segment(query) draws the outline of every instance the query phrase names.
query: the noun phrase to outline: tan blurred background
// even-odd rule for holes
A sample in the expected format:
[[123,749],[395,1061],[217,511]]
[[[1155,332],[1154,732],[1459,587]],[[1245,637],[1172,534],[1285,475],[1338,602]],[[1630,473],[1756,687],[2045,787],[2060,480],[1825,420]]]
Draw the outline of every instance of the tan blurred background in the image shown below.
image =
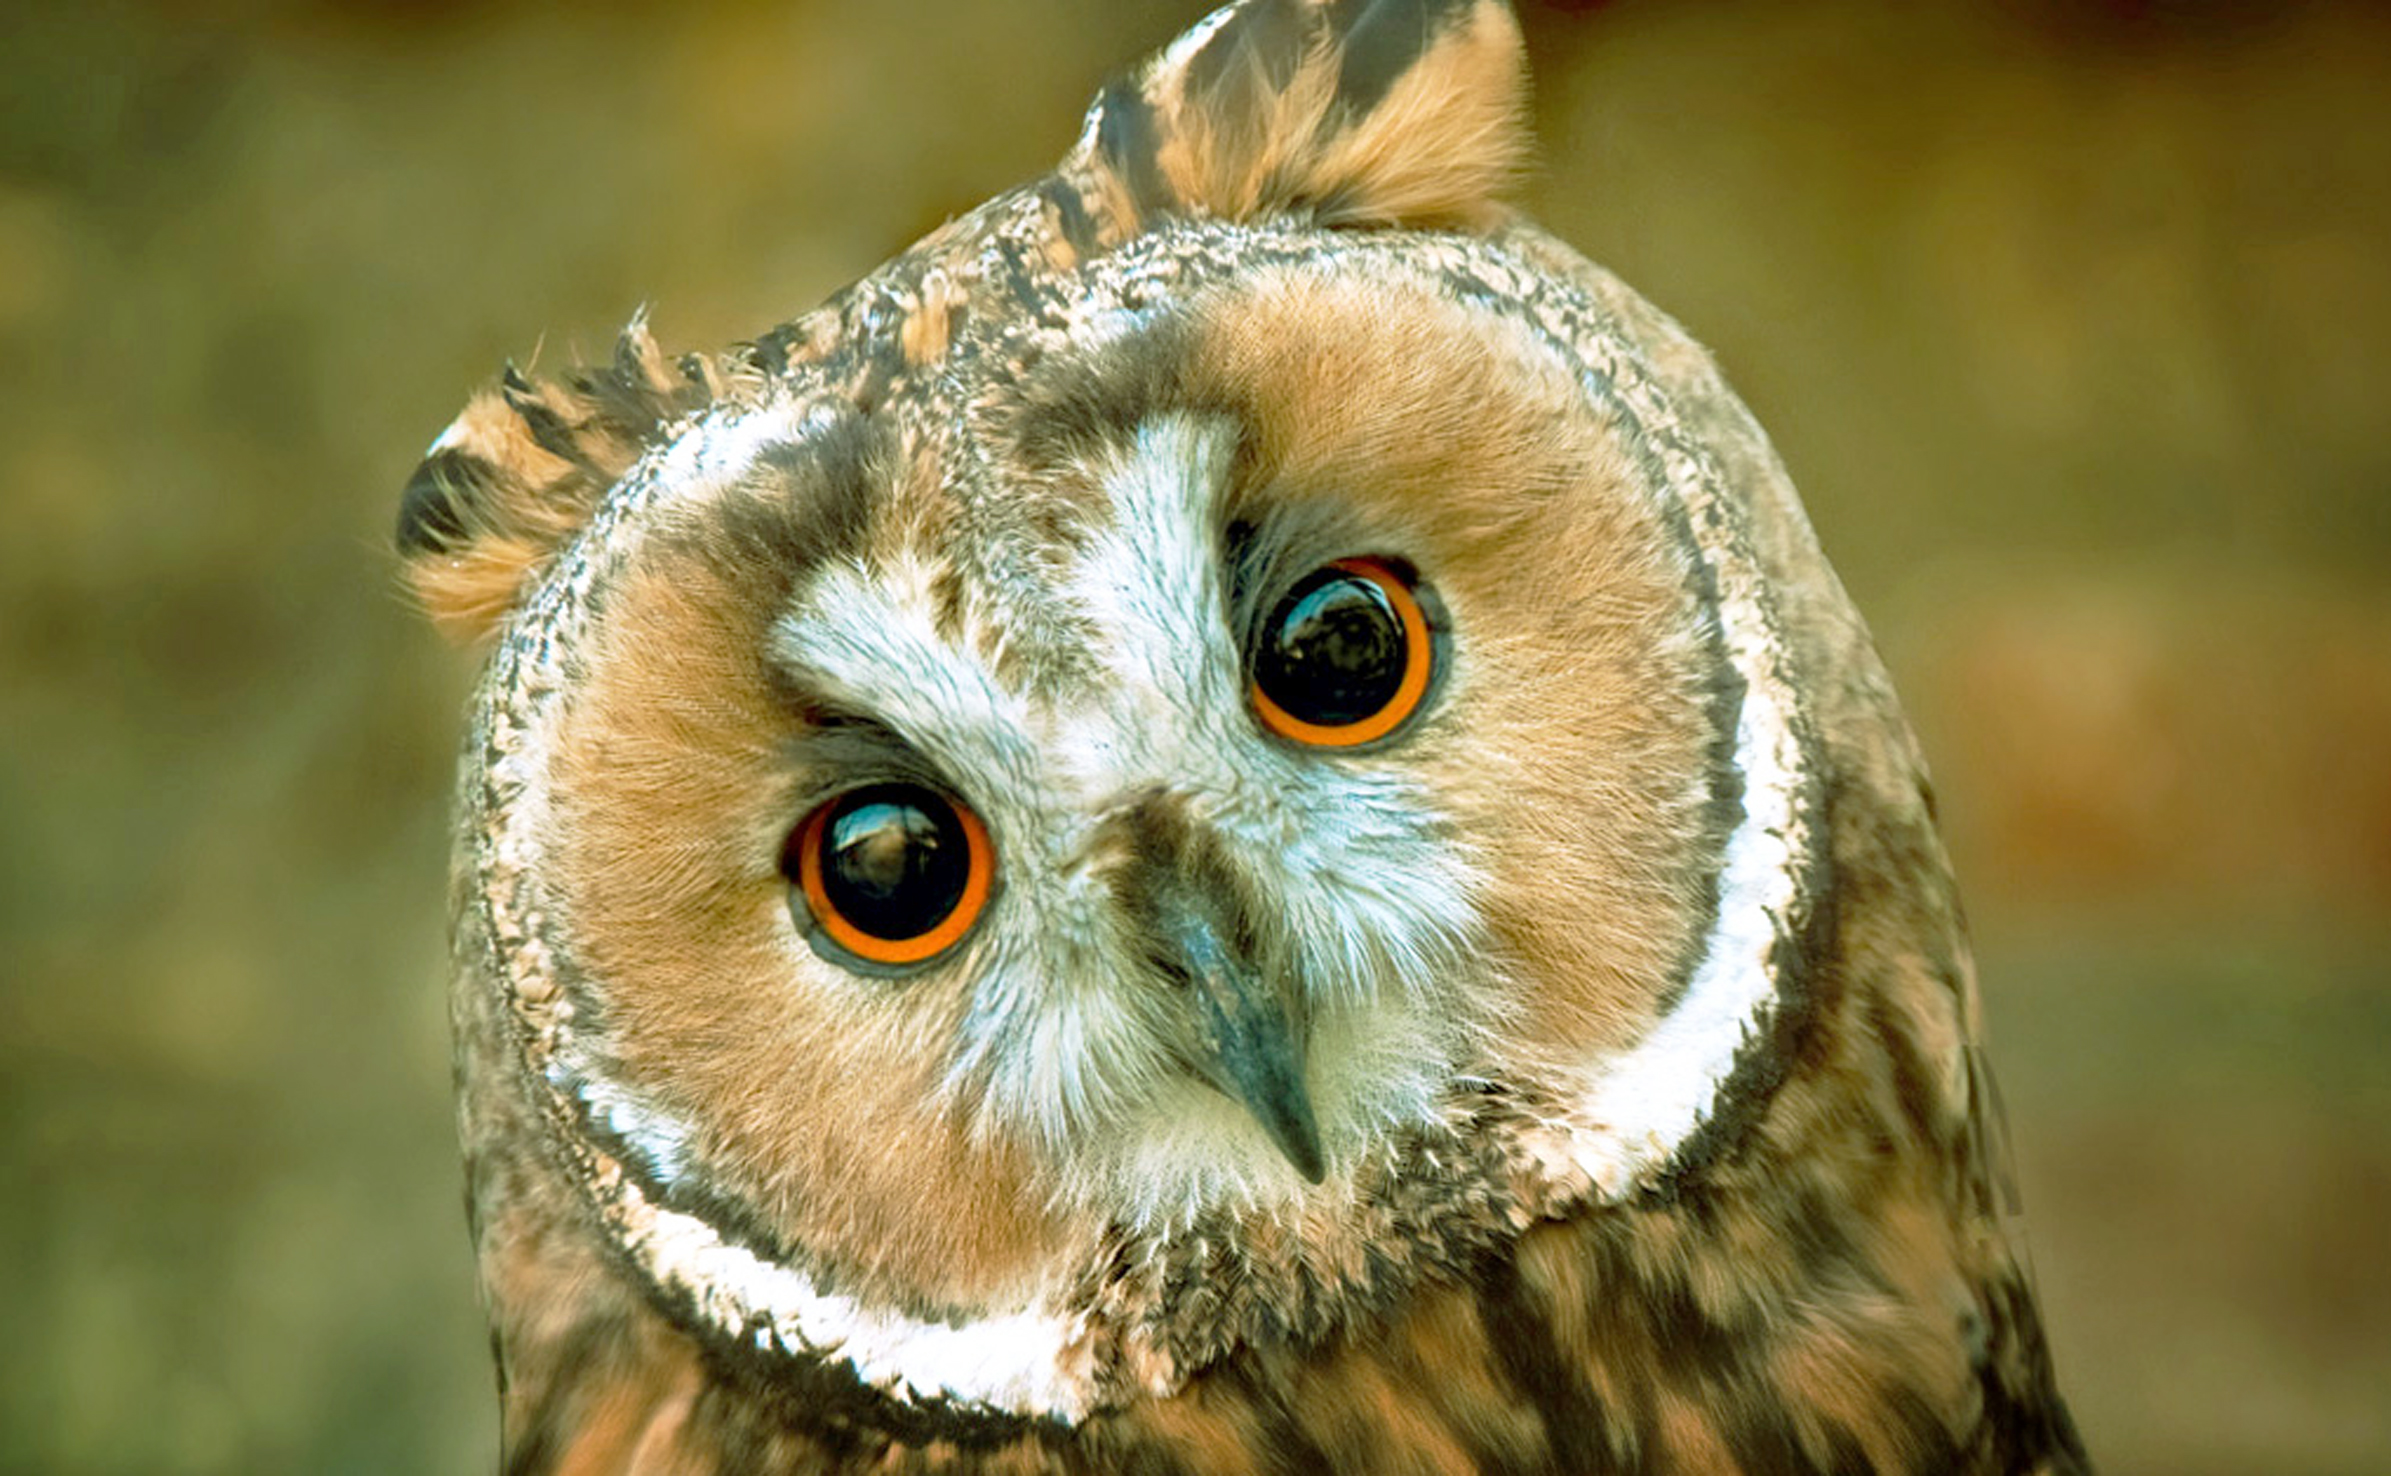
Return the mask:
[[[0,8],[0,1269],[0,1471],[488,1471],[494,1406],[461,1226],[441,996],[445,789],[471,660],[440,648],[397,595],[386,544],[397,491],[422,446],[500,360],[587,356],[643,301],[668,347],[714,347],[794,314],[938,221],[1057,156],[1102,74],[1192,18],[1202,1],[616,5],[21,0]],[[1907,6],[1623,0],[1527,10],[1546,153],[1535,208],[1710,341],[1774,434],[1892,663],[1934,758],[1973,918],[2062,1375],[2109,1472],[2363,1473],[2391,1462],[2391,74],[2391,21],[2368,6],[2027,1]]]

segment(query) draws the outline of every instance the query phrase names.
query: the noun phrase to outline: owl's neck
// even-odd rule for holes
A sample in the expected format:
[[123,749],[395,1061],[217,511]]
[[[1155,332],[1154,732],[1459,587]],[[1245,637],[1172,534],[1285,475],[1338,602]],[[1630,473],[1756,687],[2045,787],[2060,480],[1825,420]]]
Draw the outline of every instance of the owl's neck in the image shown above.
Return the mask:
[[[919,1410],[894,1423],[829,1370],[706,1344],[679,1328],[574,1226],[563,1192],[513,1197],[510,1223],[482,1227],[505,1384],[508,1471],[796,1471],[879,1470],[908,1451],[946,1454],[948,1470],[1271,1469],[1293,1456],[1330,1473],[1394,1469],[1422,1450],[1450,1450],[1453,1469],[2016,1470],[2078,1449],[2051,1382],[2031,1297],[2000,1233],[1985,1105],[1974,1080],[1937,1094],[1921,1020],[1883,993],[1831,999],[1797,1045],[1804,1070],[1781,1085],[1743,1143],[1692,1177],[1630,1204],[1590,1208],[1516,1229],[1467,1226],[1438,1250],[1388,1241],[1378,1253],[1423,1257],[1405,1272],[1328,1288],[1273,1244],[1216,1236],[1156,1247],[1104,1291],[1118,1308],[1161,1295],[1210,1312],[1160,1324],[1197,1371],[1173,1398],[1128,1397],[1071,1426]],[[1213,1296],[1245,1275],[1266,1297]]]

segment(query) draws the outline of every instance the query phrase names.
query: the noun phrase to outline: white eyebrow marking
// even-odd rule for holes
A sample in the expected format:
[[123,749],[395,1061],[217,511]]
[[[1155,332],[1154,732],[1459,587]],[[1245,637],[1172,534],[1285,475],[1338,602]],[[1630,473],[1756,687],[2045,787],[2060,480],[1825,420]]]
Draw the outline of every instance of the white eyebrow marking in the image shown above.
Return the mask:
[[1197,733],[1216,757],[1236,750],[1246,736],[1239,654],[1226,627],[1227,605],[1216,538],[1216,505],[1234,450],[1234,433],[1228,426],[1174,414],[1144,422],[1103,480],[1113,504],[1113,519],[1093,535],[1067,581],[1067,592],[1095,635],[1096,656],[1113,675],[1104,692],[1104,732],[1116,747],[1105,755],[1110,766],[1159,778],[1172,771],[1160,749],[1188,746]]
[[967,640],[951,640],[937,629],[936,564],[921,556],[905,552],[870,567],[853,559],[827,564],[811,580],[799,607],[776,621],[770,638],[773,659],[801,675],[832,701],[877,718],[949,773],[999,780],[1005,789],[1026,794],[1039,782],[1042,766],[1033,734],[1033,718],[1022,698],[1000,680],[990,664]]

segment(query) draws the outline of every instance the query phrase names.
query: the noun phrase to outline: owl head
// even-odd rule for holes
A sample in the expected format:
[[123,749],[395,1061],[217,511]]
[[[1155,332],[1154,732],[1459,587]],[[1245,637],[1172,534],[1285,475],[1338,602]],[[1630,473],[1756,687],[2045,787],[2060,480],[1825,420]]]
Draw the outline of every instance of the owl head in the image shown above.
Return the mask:
[[[944,1432],[1076,1425],[1175,1392],[1242,1349],[1316,1346],[1574,1216],[1625,1214],[1808,1147],[1857,1075],[1883,1080],[1938,1144],[1967,1132],[1970,988],[1908,733],[1765,439],[1679,328],[1500,203],[1523,152],[1521,38],[1492,0],[1240,0],[1101,93],[1060,167],[954,221],[809,314],[724,354],[668,360],[636,321],[610,364],[541,381],[510,372],[442,432],[405,496],[397,536],[416,590],[444,629],[493,642],[465,752],[454,894],[464,1136],[502,1353],[525,1361],[603,1308],[866,1429]],[[1866,1049],[1835,1032],[1864,1007]]]

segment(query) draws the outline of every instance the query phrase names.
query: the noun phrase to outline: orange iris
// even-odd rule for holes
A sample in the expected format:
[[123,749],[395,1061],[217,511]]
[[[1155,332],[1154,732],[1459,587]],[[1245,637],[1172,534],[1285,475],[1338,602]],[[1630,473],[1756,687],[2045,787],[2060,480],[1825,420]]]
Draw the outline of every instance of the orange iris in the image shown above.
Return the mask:
[[971,809],[920,785],[886,784],[851,791],[813,811],[792,842],[798,886],[817,927],[838,948],[871,965],[901,967],[929,961],[961,940],[983,912],[994,883],[993,849],[984,825]]
[[1386,561],[1372,556],[1334,560],[1298,583],[1270,614],[1257,653],[1249,698],[1266,729],[1282,737],[1313,746],[1353,747],[1386,737],[1413,715],[1428,691],[1434,662],[1430,622],[1412,585]]

